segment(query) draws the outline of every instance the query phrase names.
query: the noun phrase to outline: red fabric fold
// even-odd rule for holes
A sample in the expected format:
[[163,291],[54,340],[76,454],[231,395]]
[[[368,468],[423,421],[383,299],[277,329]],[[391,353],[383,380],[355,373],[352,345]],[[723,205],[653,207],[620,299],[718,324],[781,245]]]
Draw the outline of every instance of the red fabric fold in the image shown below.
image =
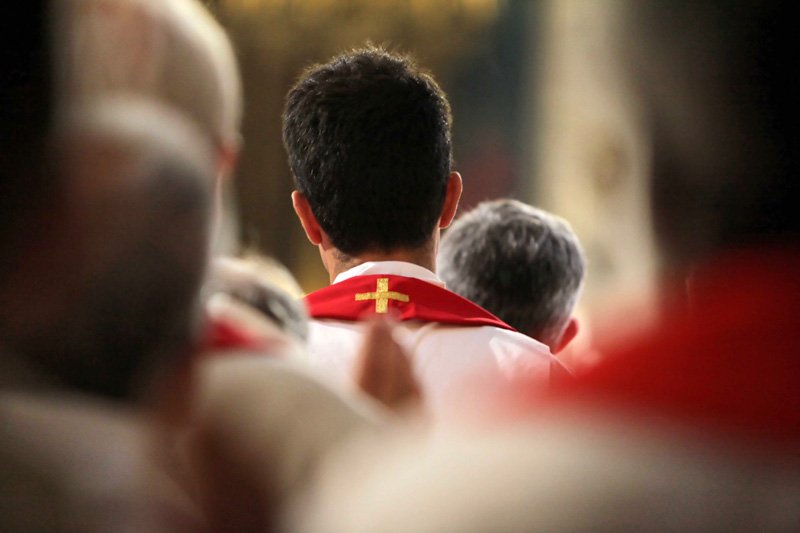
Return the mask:
[[[510,326],[478,305],[444,288],[415,278],[393,275],[366,275],[353,277],[308,294],[305,299],[311,317],[352,321],[360,321],[372,315],[386,312],[401,321],[416,320],[466,326],[492,326],[508,330],[516,331]],[[382,283],[387,290],[381,292],[379,280],[389,280]],[[382,305],[386,305],[386,311],[381,310]],[[358,300],[356,295],[361,295]]]

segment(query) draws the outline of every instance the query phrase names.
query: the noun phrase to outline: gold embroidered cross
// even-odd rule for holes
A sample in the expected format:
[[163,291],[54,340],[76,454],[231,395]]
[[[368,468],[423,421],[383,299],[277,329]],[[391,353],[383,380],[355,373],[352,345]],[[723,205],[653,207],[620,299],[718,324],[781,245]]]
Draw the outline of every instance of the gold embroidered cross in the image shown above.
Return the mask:
[[387,313],[389,300],[394,300],[402,302],[409,302],[409,295],[397,292],[388,290],[389,278],[378,278],[377,283],[377,288],[376,292],[360,293],[355,293],[355,301],[376,300],[375,309],[376,313]]

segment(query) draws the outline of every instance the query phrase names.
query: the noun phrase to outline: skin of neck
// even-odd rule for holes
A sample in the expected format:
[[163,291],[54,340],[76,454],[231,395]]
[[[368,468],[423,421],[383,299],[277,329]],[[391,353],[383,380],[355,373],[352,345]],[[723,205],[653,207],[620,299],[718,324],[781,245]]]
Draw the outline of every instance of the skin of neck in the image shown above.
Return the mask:
[[294,190],[291,195],[293,207],[308,239],[312,244],[318,247],[322,262],[331,282],[341,273],[360,264],[370,261],[403,261],[418,265],[435,272],[436,260],[441,230],[449,226],[455,216],[463,187],[461,175],[454,171],[448,177],[443,204],[438,222],[432,230],[430,236],[423,245],[414,248],[370,249],[353,256],[344,253],[335,246],[322,228],[312,210],[308,201],[301,192]]
[[354,267],[367,262],[388,261],[399,261],[411,263],[425,268],[435,273],[436,268],[436,257],[440,235],[440,229],[436,227],[429,240],[419,247],[413,248],[401,248],[386,250],[367,250],[354,256],[346,254],[333,245],[327,235],[323,232],[321,241],[318,247],[321,259],[332,283],[338,275]]

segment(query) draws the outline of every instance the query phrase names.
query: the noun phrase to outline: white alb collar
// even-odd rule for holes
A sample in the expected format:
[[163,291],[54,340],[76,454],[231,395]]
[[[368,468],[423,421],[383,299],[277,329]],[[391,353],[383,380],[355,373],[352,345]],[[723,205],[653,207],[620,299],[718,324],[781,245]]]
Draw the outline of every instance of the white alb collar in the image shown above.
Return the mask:
[[443,287],[445,286],[444,282],[431,271],[421,266],[412,263],[401,261],[373,261],[360,264],[337,275],[333,281],[334,284],[356,276],[366,275],[387,274],[408,277],[417,279]]

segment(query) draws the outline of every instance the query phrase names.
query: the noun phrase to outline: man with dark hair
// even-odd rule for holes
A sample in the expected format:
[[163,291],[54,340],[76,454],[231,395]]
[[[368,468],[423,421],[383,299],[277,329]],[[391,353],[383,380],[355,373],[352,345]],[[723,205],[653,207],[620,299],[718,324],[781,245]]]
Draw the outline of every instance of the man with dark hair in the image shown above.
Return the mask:
[[480,305],[520,331],[550,346],[552,353],[560,352],[577,334],[578,324],[572,314],[582,287],[585,268],[585,259],[578,240],[566,221],[552,214],[515,200],[504,199],[484,202],[458,219],[444,235],[438,256],[439,274],[451,290]]
[[395,312],[403,322],[398,332],[410,352],[427,396],[435,405],[446,390],[469,375],[510,377],[524,370],[546,383],[551,356],[546,347],[517,332],[485,310],[447,290],[434,273],[440,230],[452,222],[462,190],[461,176],[451,167],[450,110],[446,96],[430,75],[420,70],[410,59],[373,47],[351,52],[310,68],[288,94],[283,120],[284,140],[297,189],[292,195],[293,205],[310,242],[318,247],[332,285],[307,296],[312,321],[309,340],[311,361],[340,382],[348,379],[364,331],[363,316]]
[[[797,531],[800,526],[800,222],[797,211],[800,154],[796,118],[798,75],[785,61],[786,53],[796,48],[797,32],[790,1],[637,0],[619,3],[626,18],[618,27],[627,68],[647,117],[654,223],[668,273],[681,281],[667,284],[668,304],[652,329],[607,352],[605,358],[545,401],[522,393],[518,407],[525,421],[485,436],[440,435],[437,444],[402,442],[395,454],[384,444],[375,454],[376,473],[359,476],[360,483],[345,469],[338,484],[326,479],[332,495],[314,523],[350,531],[397,530],[426,531]],[[509,420],[510,403],[498,417]],[[303,507],[304,517],[314,516],[314,509]],[[381,495],[364,501],[364,494]]]
[[421,249],[430,244],[434,228],[441,222],[446,225],[455,210],[461,189],[460,177],[451,171],[450,109],[446,96],[430,76],[418,70],[409,58],[391,55],[376,49],[359,51],[335,59],[324,66],[312,67],[289,94],[284,117],[284,138],[299,195],[294,195],[295,205],[301,208],[306,201],[320,226],[338,251],[336,255],[342,269],[349,268],[364,252]]

